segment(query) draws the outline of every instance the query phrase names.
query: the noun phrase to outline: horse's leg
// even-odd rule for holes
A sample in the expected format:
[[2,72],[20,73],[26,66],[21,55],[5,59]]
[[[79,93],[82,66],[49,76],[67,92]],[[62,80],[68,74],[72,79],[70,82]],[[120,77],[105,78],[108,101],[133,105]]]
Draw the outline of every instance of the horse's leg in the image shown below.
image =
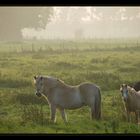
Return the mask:
[[139,111],[136,110],[135,113],[135,118],[136,116],[135,120],[137,124],[138,123],[139,115]]
[[140,123],[139,119],[140,121],[139,115],[140,117],[140,110],[138,110],[138,126]]
[[51,105],[51,120],[53,123],[56,122],[56,117],[55,119],[56,111],[56,106],[55,105]]
[[92,120],[95,119],[95,114],[96,116],[95,111],[95,107],[93,106],[91,106],[91,118]]
[[131,120],[130,112],[128,110],[127,113],[127,119],[129,123]]
[[61,113],[62,118],[66,124],[67,121],[67,118],[65,112],[66,111],[62,108],[59,108],[59,109]]

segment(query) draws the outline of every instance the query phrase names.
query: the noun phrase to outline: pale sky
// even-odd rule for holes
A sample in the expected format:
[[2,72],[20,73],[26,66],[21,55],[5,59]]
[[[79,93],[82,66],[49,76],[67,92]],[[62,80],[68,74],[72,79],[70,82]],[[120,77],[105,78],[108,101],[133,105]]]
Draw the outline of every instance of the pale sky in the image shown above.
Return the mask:
[[[70,7],[53,7],[54,11],[54,14],[51,18],[51,23],[47,24],[45,29],[40,29],[36,30],[33,28],[26,28],[22,29],[22,33],[24,38],[30,38],[35,37],[38,39],[56,38],[63,39],[70,39],[74,38],[77,31],[81,30],[82,33],[81,37],[86,38],[103,38],[134,37],[140,37],[140,7],[85,7],[87,6],[81,7],[72,7],[68,6]],[[42,15],[37,15],[40,16]]]

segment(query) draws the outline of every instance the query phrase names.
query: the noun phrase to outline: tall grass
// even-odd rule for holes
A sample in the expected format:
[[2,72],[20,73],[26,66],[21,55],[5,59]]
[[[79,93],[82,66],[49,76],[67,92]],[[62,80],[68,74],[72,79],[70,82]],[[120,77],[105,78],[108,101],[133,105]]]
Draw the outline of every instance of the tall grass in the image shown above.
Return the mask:
[[22,123],[26,124],[27,123],[31,122],[36,123],[42,125],[47,125],[48,121],[48,119],[46,117],[50,116],[43,110],[43,106],[42,105],[40,106],[34,105],[30,105],[26,106],[28,105],[24,105],[22,106],[21,107],[21,112],[22,110],[21,115]]
[[[1,107],[0,112],[0,132],[24,132],[31,133],[29,132],[60,133],[139,133],[140,131],[139,127],[133,123],[128,123],[126,119],[126,114],[124,109],[124,105],[121,98],[119,89],[121,83],[131,84],[134,82],[139,80],[139,64],[140,57],[139,52],[140,50],[139,45],[136,45],[135,41],[129,40],[121,41],[123,40],[100,40],[71,41],[63,41],[59,40],[55,41],[39,42],[29,43],[31,42],[17,43],[0,43],[0,103]],[[69,122],[67,126],[63,121],[59,112],[57,114],[57,123],[52,125],[49,121],[50,111],[47,102],[44,98],[37,98],[34,93],[35,89],[33,82],[33,76],[37,74],[50,75],[59,78],[69,85],[77,85],[83,82],[92,82],[96,84],[101,88],[102,100],[102,117],[101,121],[90,121],[90,111],[87,106],[76,110],[66,110]],[[132,115],[133,119],[134,115]]]

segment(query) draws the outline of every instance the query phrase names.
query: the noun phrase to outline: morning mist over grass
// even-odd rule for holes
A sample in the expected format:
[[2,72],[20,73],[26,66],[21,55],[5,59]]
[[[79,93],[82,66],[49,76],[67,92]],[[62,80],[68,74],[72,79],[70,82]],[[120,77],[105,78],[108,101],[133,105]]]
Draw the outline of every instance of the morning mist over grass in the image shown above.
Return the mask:
[[[120,91],[120,85],[124,83],[130,85],[140,80],[140,7],[122,7],[114,6],[98,7],[94,6],[82,7],[59,7],[52,6],[46,7],[0,7],[0,133],[11,134],[17,133],[58,134],[88,134],[110,134],[114,133],[129,134],[140,134],[140,126],[134,122],[135,118],[134,113],[131,114],[131,123],[126,120],[127,115]],[[101,90],[101,120],[91,120],[89,107],[87,105],[76,110],[66,110],[68,118],[68,122],[66,125],[62,120],[59,110],[57,114],[57,123],[54,124],[50,122],[50,109],[47,101],[44,97],[38,98],[35,94],[36,90],[33,76],[38,75],[52,76],[62,80],[67,84],[74,86],[84,82],[91,82],[97,85]]]

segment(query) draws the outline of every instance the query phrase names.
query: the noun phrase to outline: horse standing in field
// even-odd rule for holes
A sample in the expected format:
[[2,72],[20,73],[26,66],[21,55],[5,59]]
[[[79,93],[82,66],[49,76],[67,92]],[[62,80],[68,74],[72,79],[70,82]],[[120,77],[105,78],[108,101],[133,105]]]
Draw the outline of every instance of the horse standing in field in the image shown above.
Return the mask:
[[100,119],[101,117],[101,97],[100,90],[97,86],[92,83],[81,83],[81,84],[76,86],[72,86],[65,84],[62,80],[55,78],[47,76],[34,76],[34,81],[36,88],[36,95],[40,97],[43,95],[43,96],[47,97],[48,102],[50,107],[51,115],[51,119],[54,123],[56,121],[55,116],[57,107],[60,110],[62,118],[65,121],[63,122],[67,122],[67,119],[65,113],[65,109],[75,109],[80,108],[85,105],[88,105],[91,109],[91,115],[92,119]]
[[136,119],[137,124],[138,122],[139,117],[140,105],[140,91],[137,92],[135,89],[125,84],[122,84],[120,90],[122,94],[123,99],[125,103],[126,113],[127,111],[127,118],[129,122],[130,120],[130,113],[133,112],[135,113]]

